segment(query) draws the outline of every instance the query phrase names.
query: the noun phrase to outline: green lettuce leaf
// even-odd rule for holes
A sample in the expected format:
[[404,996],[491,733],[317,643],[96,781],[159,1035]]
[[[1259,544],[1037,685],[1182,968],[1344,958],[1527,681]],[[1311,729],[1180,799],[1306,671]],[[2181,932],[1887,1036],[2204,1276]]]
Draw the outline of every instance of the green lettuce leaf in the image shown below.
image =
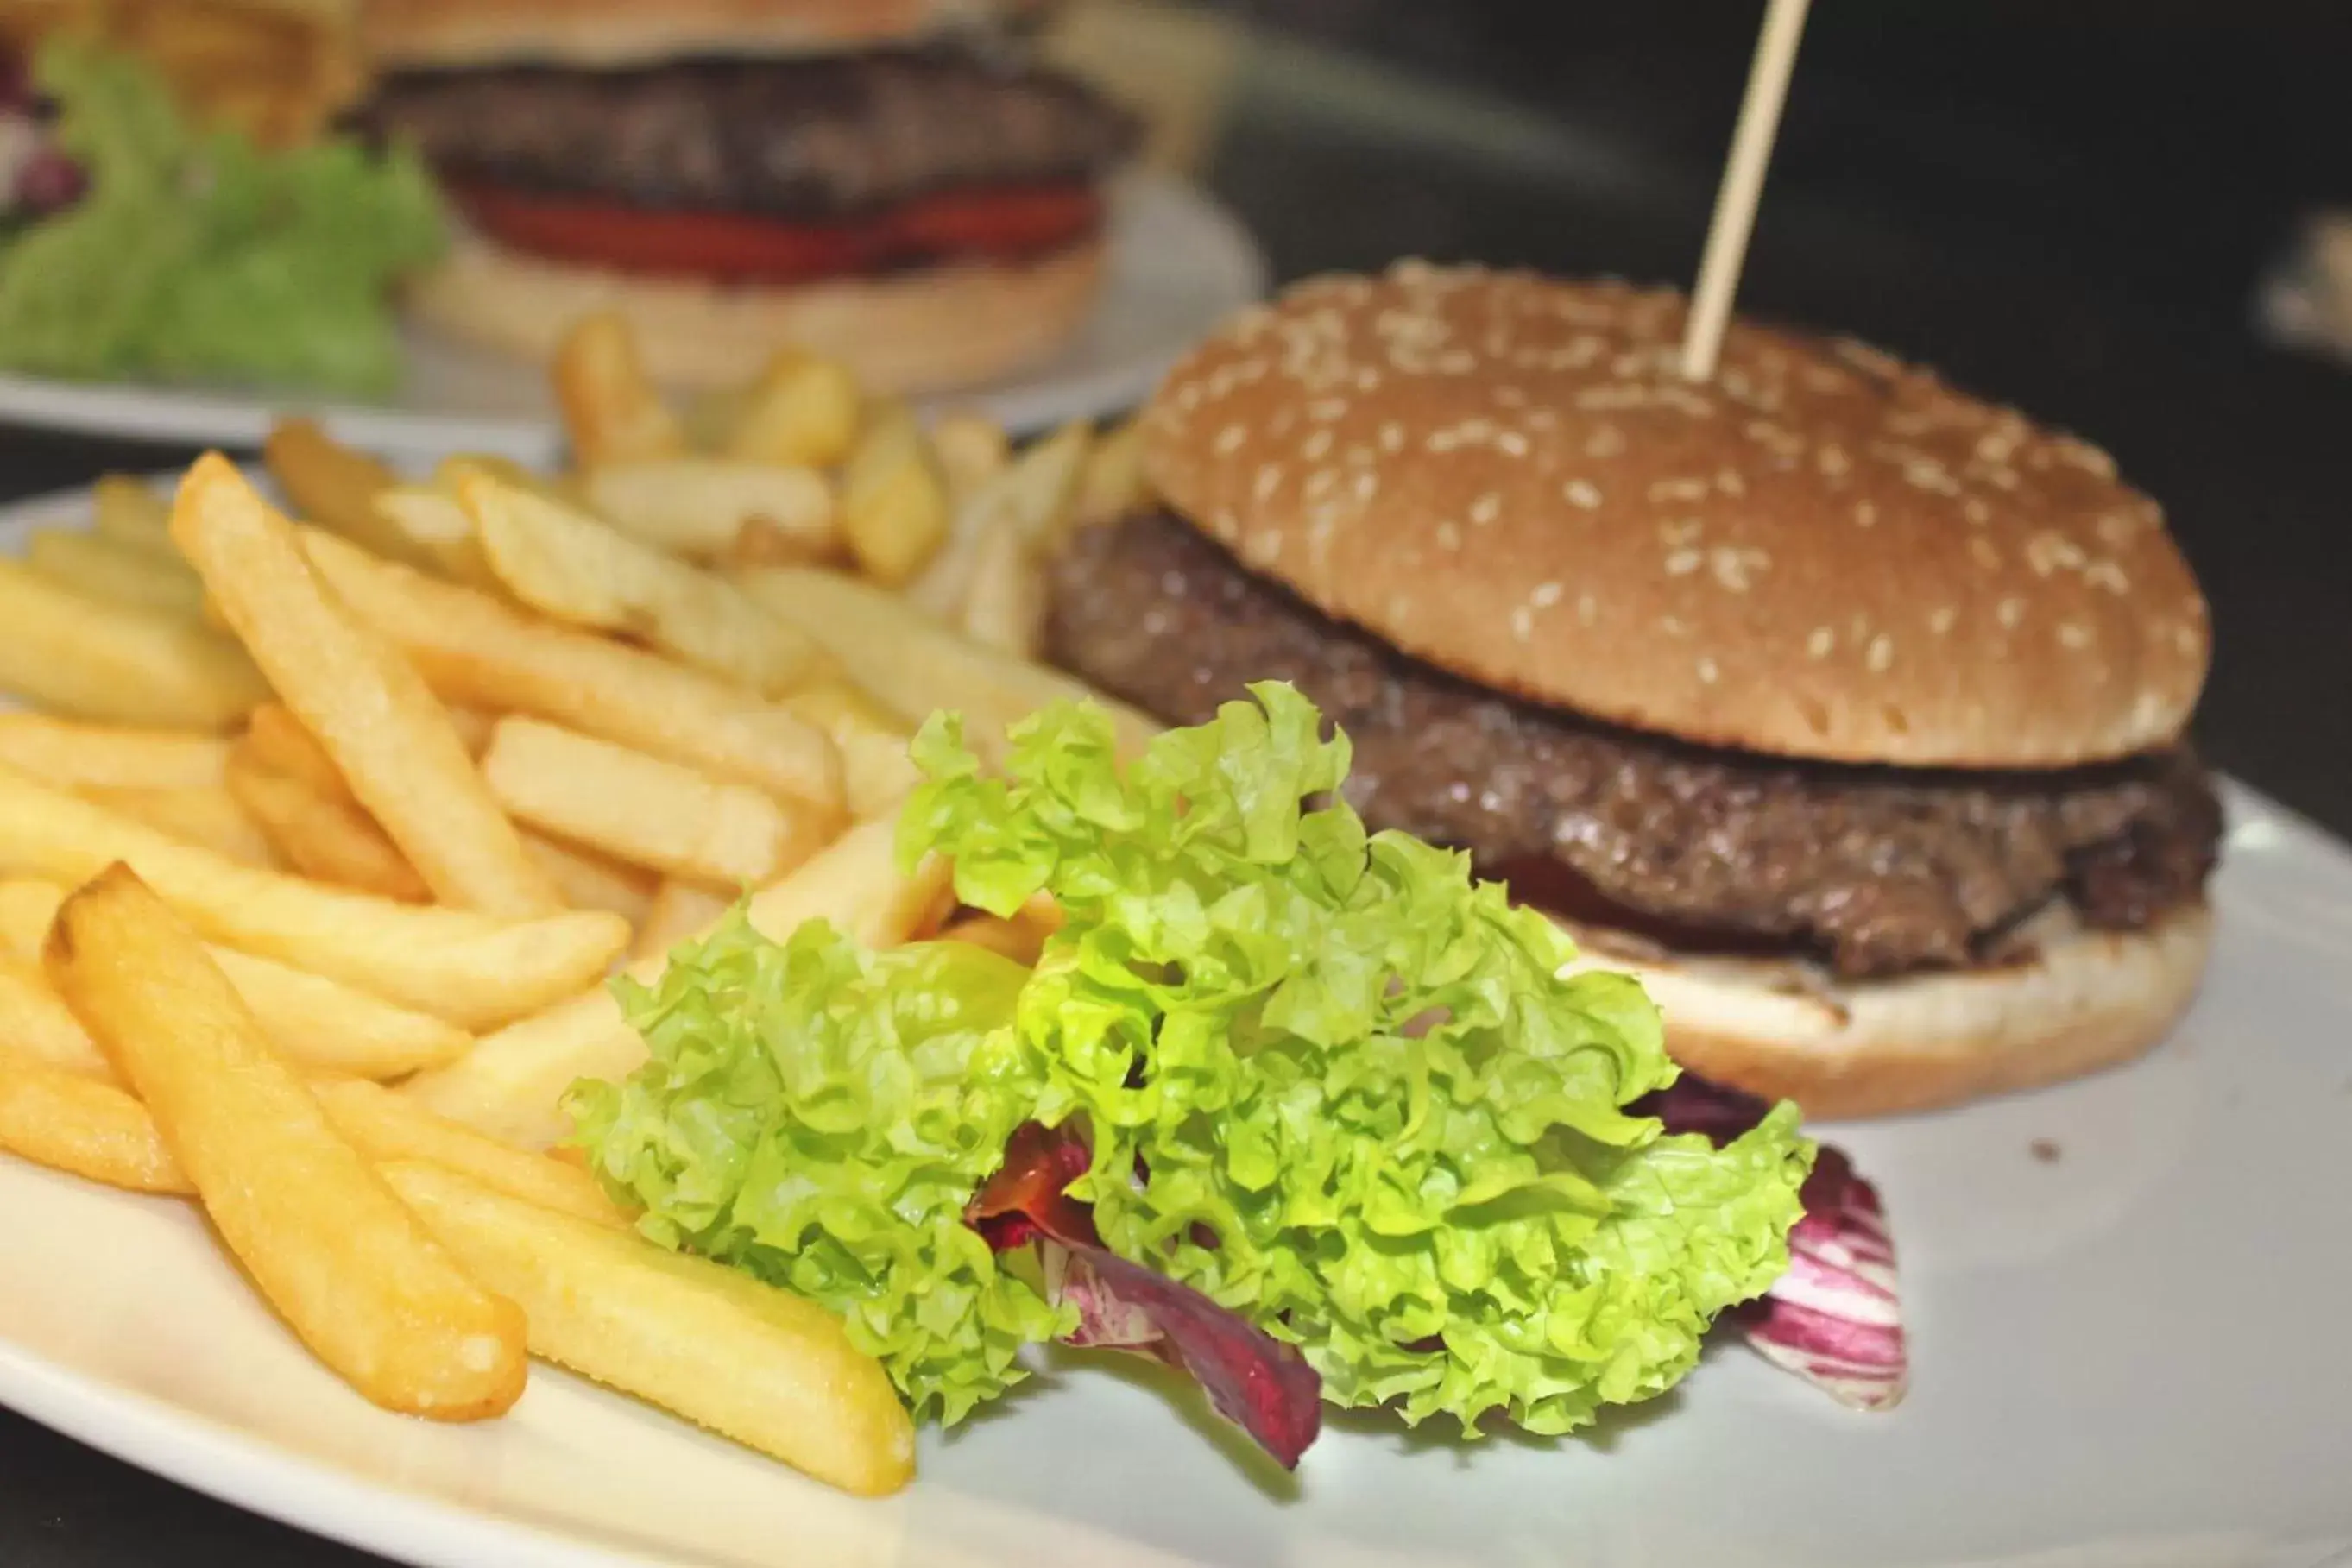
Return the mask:
[[952,717],[935,717],[915,744],[927,781],[908,801],[901,852],[950,855],[963,901],[1004,915],[1042,889],[1066,916],[1018,1000],[1016,1033],[1042,1076],[1034,1113],[1048,1125],[1081,1117],[1093,1143],[1092,1170],[1075,1186],[1113,1251],[1191,1284],[1301,1347],[1339,1405],[1391,1405],[1410,1422],[1445,1413],[1469,1429],[1492,1412],[1539,1434],[1571,1430],[1604,1405],[1653,1396],[1687,1372],[1716,1314],[1766,1290],[1781,1272],[1811,1152],[1787,1105],[1722,1151],[1624,1108],[1675,1078],[1654,1006],[1628,977],[1569,970],[1575,950],[1555,925],[1472,877],[1466,860],[1397,833],[1370,834],[1336,792],[1349,760],[1345,737],[1324,740],[1318,712],[1289,686],[1264,685],[1207,726],[1164,734],[1122,775],[1107,717],[1085,707],[1050,709],[1016,730],[1006,779],[984,776]]
[[90,187],[79,202],[12,236],[0,255],[0,365],[40,374],[83,378],[139,376],[298,382],[355,392],[382,391],[396,378],[399,361],[388,288],[398,277],[435,258],[446,242],[446,225],[429,175],[404,150],[377,155],[345,141],[327,141],[283,152],[263,152],[233,132],[198,132],[179,114],[161,77],[142,61],[61,38],[46,45],[35,63],[39,86],[59,101],[58,143],[85,167]]
[[1027,970],[971,945],[929,943],[872,955],[822,922],[804,926],[782,946],[758,936],[740,911],[706,940],[680,948],[656,987],[615,982],[626,1014],[648,1042],[652,1059],[624,1084],[583,1082],[570,1101],[594,1169],[610,1186],[646,1207],[640,1228],[656,1241],[730,1262],[840,1313],[855,1343],[882,1363],[917,1413],[953,1423],[1024,1376],[1016,1352],[1061,1332],[1066,1317],[964,1222],[964,1210],[1036,1100],[1041,1074],[1009,1027]]

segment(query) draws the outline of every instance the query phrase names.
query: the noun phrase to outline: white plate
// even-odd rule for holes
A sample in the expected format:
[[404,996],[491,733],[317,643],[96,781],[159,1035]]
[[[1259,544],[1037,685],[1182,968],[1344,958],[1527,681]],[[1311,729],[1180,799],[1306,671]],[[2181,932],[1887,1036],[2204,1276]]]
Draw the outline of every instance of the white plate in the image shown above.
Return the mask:
[[[75,382],[0,373],[0,422],[139,439],[248,448],[257,446],[277,414],[297,409],[315,414],[341,438],[371,450],[427,460],[455,451],[494,452],[535,464],[551,460],[561,441],[542,371],[518,361],[494,359],[413,329],[405,334],[407,371],[400,392],[384,403],[320,402],[299,393]],[[1113,412],[1141,401],[1175,358],[1221,318],[1262,296],[1267,281],[1265,264],[1252,239],[1232,215],[1194,187],[1147,173],[1122,183],[1114,194],[1107,280],[1095,313],[1078,337],[1054,359],[1017,379],[938,400],[938,404],[983,408],[1018,434]]]
[[[2254,795],[2233,790],[2216,964],[2207,992],[2179,1035],[2141,1064],[2053,1091],[1833,1134],[1880,1184],[1895,1225],[1916,1354],[1912,1396],[1890,1415],[1853,1415],[1732,1346],[1714,1354],[1678,1393],[1586,1440],[1455,1442],[1408,1436],[1376,1419],[1337,1419],[1291,1484],[1265,1484],[1190,1398],[1137,1373],[1066,1356],[1049,1377],[953,1437],[927,1434],[914,1488],[889,1502],[855,1502],[649,1409],[542,1367],[511,1417],[472,1428],[436,1427],[374,1411],[313,1363],[255,1300],[188,1206],[103,1191],[0,1157],[0,1403],[125,1459],[257,1511],[431,1568],[942,1566],[1105,1568],[1277,1563],[1288,1568],[1632,1568],[1706,1563],[1717,1568],[2318,1568],[2352,1543],[2352,852]],[[86,507],[76,496],[0,511],[0,548]]]

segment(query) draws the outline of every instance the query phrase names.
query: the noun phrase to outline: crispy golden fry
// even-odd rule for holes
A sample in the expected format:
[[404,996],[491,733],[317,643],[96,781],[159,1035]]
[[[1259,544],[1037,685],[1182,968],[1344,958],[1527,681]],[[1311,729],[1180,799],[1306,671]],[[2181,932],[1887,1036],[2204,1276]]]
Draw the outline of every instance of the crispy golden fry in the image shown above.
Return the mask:
[[1047,604],[1046,591],[1039,563],[1015,520],[1003,514],[992,518],[979,540],[972,580],[960,616],[961,630],[976,643],[1025,661],[1037,662],[1042,649]]
[[[567,1136],[571,1128],[559,1105],[563,1092],[580,1077],[619,1079],[644,1061],[646,1048],[623,1018],[610,991],[601,984],[562,1004],[483,1038],[465,1059],[412,1081],[403,1091],[436,1111],[509,1144],[541,1149]],[[750,901],[748,915],[756,928],[779,940],[810,919],[825,918],[869,947],[898,945],[939,917],[947,895],[947,868],[934,857],[908,875],[898,873],[895,853],[895,822],[886,820],[859,825]],[[650,984],[666,967],[667,949],[631,965],[628,974]]]
[[[436,1017],[397,1006],[342,983],[229,948],[215,946],[207,949],[281,1053],[308,1071],[374,1079],[394,1079],[453,1061],[472,1047],[472,1036]],[[37,963],[65,891],[52,883],[16,881],[0,883],[0,950],[25,963]],[[82,1064],[104,1066],[92,1046]]]
[[874,405],[843,474],[840,505],[843,537],[863,571],[893,588],[913,580],[948,538],[951,517],[947,480],[924,433],[904,403],[887,400]]
[[144,1105],[109,1079],[57,1067],[15,1055],[0,1041],[0,1148],[51,1168],[132,1192],[184,1196],[194,1191]]
[[37,706],[76,718],[211,733],[228,729],[268,694],[266,684],[243,651],[214,632],[173,615],[105,603],[66,590],[18,562],[0,559],[0,686]]
[[495,580],[484,558],[472,519],[451,492],[436,484],[399,484],[379,492],[373,503],[385,528],[399,533],[409,548],[395,559],[416,558],[437,576],[475,587],[493,586]]
[[757,381],[725,411],[727,434],[720,444],[727,455],[755,464],[831,469],[847,458],[857,437],[863,400],[856,380],[845,366],[817,355],[788,350],[775,356]]
[[1138,752],[1159,727],[1149,716],[1093,691],[1068,675],[979,645],[934,622],[898,597],[840,574],[803,569],[772,569],[742,574],[737,579],[752,598],[791,619],[831,649],[868,691],[900,712],[927,714],[942,709],[961,711],[968,721],[970,742],[992,760],[1001,760],[1006,727],[1056,700],[1084,699],[1104,707],[1115,721],[1123,754]]
[[184,564],[139,546],[125,544],[88,532],[46,528],[30,534],[25,558],[31,569],[61,586],[96,601],[167,615],[190,622],[200,622],[204,613],[204,593],[199,582]]
[[595,517],[539,495],[479,477],[462,481],[460,497],[478,528],[479,544],[490,569],[517,600],[563,623],[637,637],[683,662],[763,695],[782,695],[831,672],[832,660],[812,639],[754,604],[727,580],[639,542]]
[[377,497],[398,484],[398,476],[383,464],[332,439],[316,422],[304,418],[280,419],[269,433],[263,449],[264,461],[295,516],[350,540],[371,552],[405,564],[430,569],[436,563],[379,510]]
[[782,699],[782,706],[829,734],[842,755],[848,807],[852,817],[864,821],[893,811],[920,779],[908,751],[914,727],[860,689],[843,682],[829,682]]
[[604,910],[619,915],[635,927],[647,915],[659,880],[649,872],[579,846],[535,831],[524,831],[525,848],[557,887],[569,908],[586,910]]
[[306,780],[274,771],[243,756],[231,759],[228,791],[259,826],[278,856],[298,873],[313,880],[381,898],[414,904],[432,903],[432,892],[396,845],[362,809],[348,800],[315,789]]
[[1020,920],[979,915],[952,923],[941,932],[941,940],[965,943],[987,949],[1025,966],[1035,966],[1041,954],[1045,933]]
[[611,1228],[626,1228],[632,1222],[585,1170],[541,1155],[514,1149],[436,1114],[406,1098],[371,1082],[346,1080],[313,1083],[313,1092],[341,1135],[372,1162],[422,1161],[460,1174],[509,1197]]
[[813,1303],[715,1262],[665,1250],[635,1235],[528,1204],[432,1165],[386,1166],[384,1176],[426,1226],[478,1278],[522,1305],[532,1354],[666,1408],[853,1493],[876,1496],[898,1490],[913,1473],[912,1423],[881,1364],[854,1348],[838,1319]]
[[1011,458],[1010,436],[1003,424],[984,413],[960,410],[944,415],[932,424],[929,434],[954,504],[960,507],[983,482],[1005,468]]
[[467,911],[404,904],[349,893],[238,864],[0,767],[0,875],[77,884],[117,861],[127,862],[210,939],[331,977],[469,1028],[500,1023],[541,1009],[595,980],[628,941],[626,923],[602,912],[572,912],[520,923]]
[[242,863],[266,869],[281,869],[285,863],[258,823],[225,787],[179,789],[113,789],[85,788],[79,792],[93,802],[159,830],[182,841],[209,849]]
[[487,747],[494,729],[497,716],[481,708],[451,703],[444,705],[454,727],[469,753],[477,758]]
[[604,312],[583,318],[573,325],[559,347],[552,370],[553,385],[573,455],[583,465],[635,459],[682,455],[688,448],[683,427],[650,383],[643,369],[631,328],[617,313]]
[[481,768],[495,799],[518,820],[625,862],[726,890],[761,883],[802,862],[831,836],[840,819],[829,810],[784,803],[750,786],[715,781],[691,768],[533,719],[510,717],[500,722]]
[[986,549],[1003,551],[1017,541],[1024,549],[1013,555],[1042,556],[1041,542],[1056,533],[1075,502],[1092,439],[1090,428],[1076,422],[1024,450],[1018,457],[977,486],[959,505],[950,541],[905,591],[911,602],[945,623],[960,627]]
[[519,836],[490,797],[446,712],[405,659],[343,610],[310,568],[294,526],[266,505],[226,459],[210,454],[191,468],[173,510],[173,535],[285,704],[320,743],[353,794],[441,902],[499,915],[525,916],[558,911],[562,901],[523,850]]
[[334,1128],[319,1103],[273,1049],[226,977],[186,927],[127,867],[114,866],[67,900],[47,952],[50,977],[150,1112],[223,1238],[266,1297],[317,1355],[366,1397],[388,1409],[445,1420],[479,1419],[503,1413],[521,1393],[527,1370],[523,1315],[513,1303],[479,1288],[420,1227]]
[[[1142,471],[1140,426],[1130,421],[1102,435],[1089,451],[1076,500],[1066,517],[1070,528],[1090,527],[1114,520],[1139,508],[1149,498],[1149,486]],[[1035,542],[1049,554],[1061,543],[1061,534],[1049,530],[1040,535]]]
[[58,1070],[104,1076],[110,1071],[94,1042],[27,959],[0,955],[0,1063],[5,1063],[9,1052]]
[[662,882],[638,927],[630,953],[631,962],[664,958],[677,944],[710,927],[726,911],[733,901],[697,884],[672,878]]
[[527,714],[820,806],[839,806],[844,797],[839,757],[824,733],[750,694],[650,653],[530,617],[488,596],[394,567],[315,532],[305,538],[313,561],[348,606],[401,648],[444,697],[499,711]]
[[92,528],[99,537],[124,546],[140,549],[172,562],[182,564],[169,535],[169,499],[142,479],[126,475],[107,475],[93,483]]
[[585,469],[581,480],[584,503],[614,528],[647,547],[695,561],[731,559],[743,551],[746,534],[759,534],[763,550],[786,551],[802,559],[824,557],[841,541],[834,496],[824,476],[812,468],[768,465],[738,459],[688,456],[605,464]]
[[0,763],[49,783],[72,788],[152,789],[195,789],[218,788],[224,781],[230,743],[215,737],[170,730],[86,723],[26,713],[0,713]]
[[348,788],[338,767],[301,722],[286,706],[274,701],[259,705],[247,717],[245,734],[235,748],[236,756],[268,770],[298,779],[316,791],[333,796],[348,796]]

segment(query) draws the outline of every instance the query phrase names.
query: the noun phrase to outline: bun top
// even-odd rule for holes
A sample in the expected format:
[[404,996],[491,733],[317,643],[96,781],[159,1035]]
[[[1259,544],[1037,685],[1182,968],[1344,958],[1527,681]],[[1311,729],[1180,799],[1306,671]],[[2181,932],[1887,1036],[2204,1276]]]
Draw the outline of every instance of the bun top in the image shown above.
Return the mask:
[[1822,760],[1973,768],[2057,768],[2126,756],[2173,741],[2192,712],[2210,662],[2208,609],[2154,502],[2119,482],[2106,455],[1863,346],[1734,323],[1712,383],[1691,385],[1675,369],[1686,307],[1678,293],[1407,262],[1382,277],[1317,278],[1232,321],[1175,368],[1143,414],[1146,471],[1160,496],[1259,572],[1425,662],[1501,691],[1694,742]]
[[363,0],[361,19],[362,43],[374,64],[386,70],[533,63],[604,69],[694,57],[784,57],[840,52],[907,40],[959,26],[1004,20],[1043,8],[1037,0]]

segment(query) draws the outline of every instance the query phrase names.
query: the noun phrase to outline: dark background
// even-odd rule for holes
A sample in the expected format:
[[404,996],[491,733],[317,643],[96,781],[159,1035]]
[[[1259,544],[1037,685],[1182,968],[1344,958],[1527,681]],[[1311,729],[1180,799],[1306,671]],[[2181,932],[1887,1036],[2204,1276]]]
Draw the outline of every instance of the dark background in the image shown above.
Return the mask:
[[[1939,366],[1961,384],[2081,432],[2116,454],[2126,474],[2165,502],[2214,603],[2220,650],[2200,737],[2220,764],[2347,834],[2352,828],[2352,372],[2263,346],[2251,328],[2255,284],[2312,205],[2352,202],[2352,5],[2261,0],[1817,0],[1742,295],[1743,308],[1858,334]],[[1415,254],[1684,281],[1694,267],[1761,5],[1680,0],[1260,0],[1228,6],[1283,36],[1248,59],[1210,181],[1258,230],[1282,278]],[[234,1561],[256,1568],[362,1562],[122,1469],[0,1414],[0,1563],[9,1568],[106,1568]],[[0,495],[18,495],[185,455],[0,429]]]

